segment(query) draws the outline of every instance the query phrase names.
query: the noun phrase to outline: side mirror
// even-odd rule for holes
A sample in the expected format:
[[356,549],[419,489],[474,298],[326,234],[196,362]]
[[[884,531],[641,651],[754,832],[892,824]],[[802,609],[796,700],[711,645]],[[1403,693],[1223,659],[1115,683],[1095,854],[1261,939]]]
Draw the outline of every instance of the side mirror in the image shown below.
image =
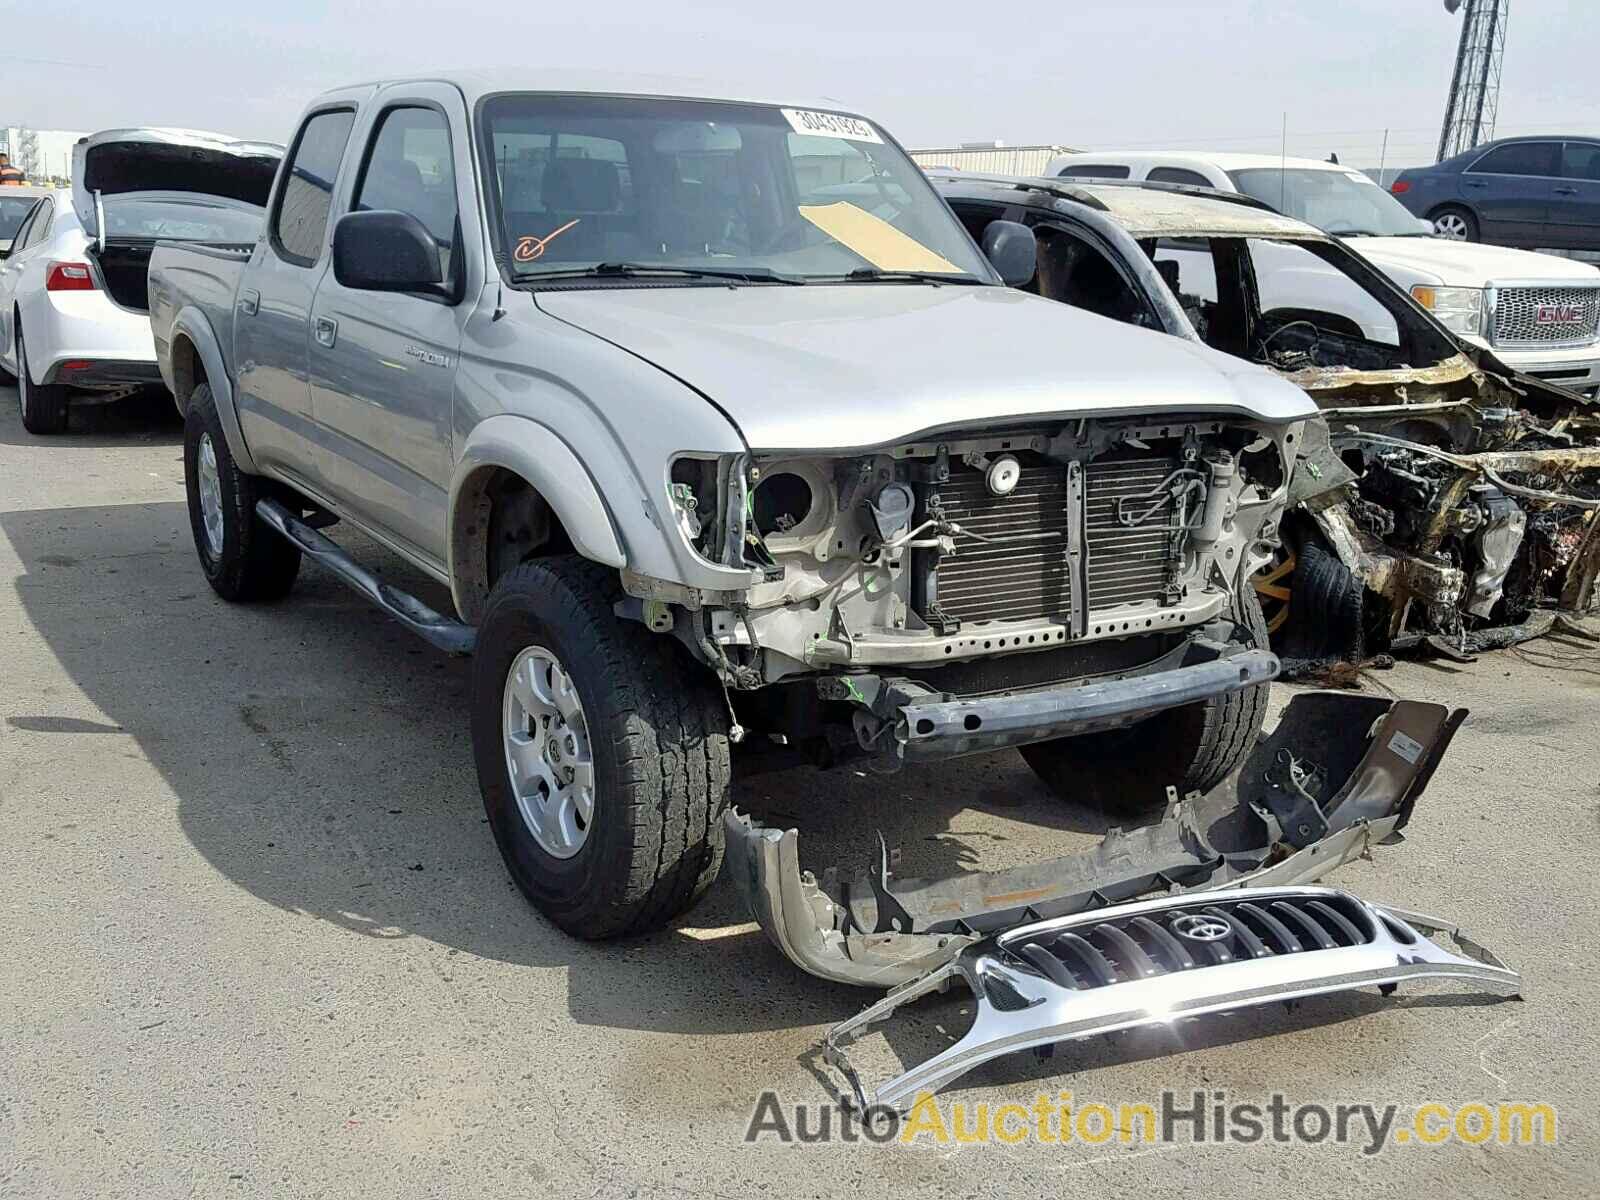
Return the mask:
[[407,292],[437,290],[443,282],[439,245],[418,219],[400,211],[377,210],[347,213],[335,224],[333,244],[333,267],[336,280],[343,286],[363,290]]
[[982,235],[981,250],[1007,286],[1016,287],[1027,283],[1036,272],[1037,244],[1035,235],[1031,228],[1020,223],[1004,220],[994,220],[987,225]]
[[1419,218],[1417,221],[1417,227],[1419,232],[1432,236],[1437,236],[1437,230],[1433,222],[1428,220]]

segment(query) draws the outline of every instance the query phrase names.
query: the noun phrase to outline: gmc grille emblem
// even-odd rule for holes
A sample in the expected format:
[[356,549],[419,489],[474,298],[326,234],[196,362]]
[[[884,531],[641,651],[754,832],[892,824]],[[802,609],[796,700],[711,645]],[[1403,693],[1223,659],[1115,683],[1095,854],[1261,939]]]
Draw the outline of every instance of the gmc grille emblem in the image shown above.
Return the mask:
[[1575,325],[1582,324],[1586,314],[1584,305],[1540,305],[1536,312],[1536,323],[1543,326],[1552,325]]

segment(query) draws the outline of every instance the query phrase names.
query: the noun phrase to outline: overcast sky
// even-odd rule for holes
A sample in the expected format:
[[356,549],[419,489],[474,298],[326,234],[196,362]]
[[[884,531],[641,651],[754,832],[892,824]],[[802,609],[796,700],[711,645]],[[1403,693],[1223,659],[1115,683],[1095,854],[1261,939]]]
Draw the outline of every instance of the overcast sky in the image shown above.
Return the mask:
[[[145,124],[189,126],[284,141],[300,108],[319,90],[342,83],[455,66],[519,66],[535,86],[541,64],[695,76],[800,97],[827,95],[876,118],[912,148],[986,139],[1093,146],[1170,144],[1275,152],[1286,111],[1290,152],[1321,157],[1336,149],[1347,164],[1375,165],[1386,126],[1390,131],[1390,163],[1432,161],[1461,21],[1435,0],[1074,0],[1002,8],[937,0],[908,5],[754,0],[519,2],[512,0],[344,0],[161,0],[152,5],[80,1],[13,6],[0,34],[0,123],[81,130]],[[1600,6],[1593,0],[1513,0],[1498,132],[1600,132]]]

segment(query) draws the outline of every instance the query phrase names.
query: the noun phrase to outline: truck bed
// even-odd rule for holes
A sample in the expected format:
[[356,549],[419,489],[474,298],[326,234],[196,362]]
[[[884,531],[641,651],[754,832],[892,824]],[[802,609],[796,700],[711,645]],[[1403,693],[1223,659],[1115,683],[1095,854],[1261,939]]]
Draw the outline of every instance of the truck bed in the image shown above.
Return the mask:
[[148,271],[149,312],[158,362],[169,384],[172,379],[171,348],[173,324],[182,310],[193,307],[203,314],[220,345],[227,371],[232,372],[234,305],[240,279],[254,247],[157,242],[150,256]]

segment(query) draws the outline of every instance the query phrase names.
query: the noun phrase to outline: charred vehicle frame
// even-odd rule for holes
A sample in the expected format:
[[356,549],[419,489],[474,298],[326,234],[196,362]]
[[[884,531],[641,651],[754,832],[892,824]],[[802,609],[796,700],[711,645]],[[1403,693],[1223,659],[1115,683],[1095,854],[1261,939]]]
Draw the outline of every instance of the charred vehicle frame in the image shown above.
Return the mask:
[[[975,233],[997,216],[1028,222],[1041,237],[1041,270],[1030,289],[1257,361],[1308,392],[1322,412],[1302,442],[1282,556],[1256,583],[1268,602],[1276,645],[1292,659],[1312,661],[1427,646],[1452,656],[1524,639],[1594,608],[1600,556],[1600,410],[1587,398],[1509,369],[1490,352],[1458,340],[1434,316],[1341,241],[1246,197],[1171,184],[1082,183],[940,177],[941,191]],[[1361,299],[1356,313],[1262,309],[1261,244],[1302,249],[1326,281],[1342,277]],[[1177,261],[1185,253],[1207,255],[1215,293],[1203,297],[1184,290]],[[1372,323],[1388,324],[1388,342],[1370,336]]]

